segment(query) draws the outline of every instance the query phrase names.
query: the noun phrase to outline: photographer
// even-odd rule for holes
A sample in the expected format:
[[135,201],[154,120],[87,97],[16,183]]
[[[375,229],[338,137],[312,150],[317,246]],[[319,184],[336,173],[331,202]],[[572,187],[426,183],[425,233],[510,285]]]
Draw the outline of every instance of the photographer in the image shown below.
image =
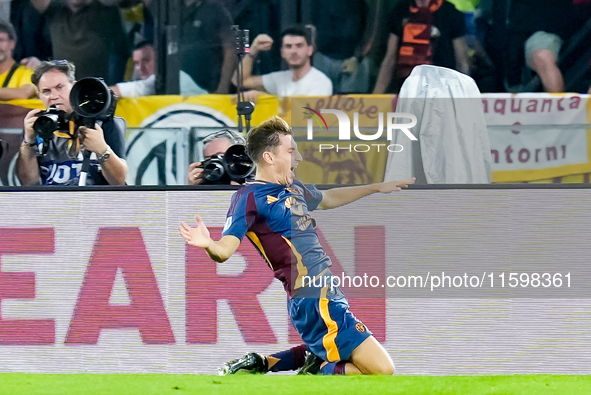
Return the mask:
[[[43,141],[36,133],[33,127],[41,110],[32,110],[24,118],[24,137],[22,141],[16,166],[16,171],[22,185],[78,185],[83,159],[83,148],[91,152],[89,173],[87,181],[87,185],[124,185],[128,170],[127,164],[124,158],[124,132],[112,116],[103,122],[98,121],[94,128],[80,127],[76,132],[74,122],[70,120],[56,131],[50,141]],[[75,84],[74,65],[64,60],[43,62],[32,76],[32,82],[38,89],[40,99],[45,107],[55,106],[65,112],[67,119],[71,118],[73,111],[70,99],[70,92]]]
[[[204,162],[195,162],[189,165],[188,174],[188,185],[197,185],[203,183],[203,172],[204,170],[200,165],[215,155],[222,155],[234,144],[245,145],[245,139],[238,133],[227,130],[222,130],[208,135],[203,141],[203,150]],[[238,185],[238,184],[232,181],[231,184]]]

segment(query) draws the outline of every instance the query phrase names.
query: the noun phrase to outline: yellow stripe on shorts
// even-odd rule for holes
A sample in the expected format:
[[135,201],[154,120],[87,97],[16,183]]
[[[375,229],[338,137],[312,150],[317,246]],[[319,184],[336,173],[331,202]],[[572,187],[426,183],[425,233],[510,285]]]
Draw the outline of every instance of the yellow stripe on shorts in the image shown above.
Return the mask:
[[329,313],[328,306],[329,300],[326,298],[320,298],[319,300],[320,314],[328,329],[328,333],[323,337],[323,345],[327,352],[327,356],[328,362],[333,362],[341,360],[339,352],[335,341],[338,333],[338,326],[336,322],[331,318]]

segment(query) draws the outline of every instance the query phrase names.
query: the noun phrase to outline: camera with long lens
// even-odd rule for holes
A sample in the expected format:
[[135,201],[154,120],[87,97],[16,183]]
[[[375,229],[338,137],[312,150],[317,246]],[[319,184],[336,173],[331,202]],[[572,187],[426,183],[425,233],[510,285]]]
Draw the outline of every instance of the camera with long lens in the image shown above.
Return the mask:
[[[105,120],[114,115],[116,103],[115,95],[112,91],[101,78],[88,77],[90,78],[83,78],[74,85],[70,93],[70,101],[73,111],[73,118],[77,126],[81,126],[94,127],[96,120]],[[55,106],[51,106],[48,110],[38,113],[33,128],[38,136],[46,142],[52,140],[55,131],[64,130],[69,130],[69,117],[64,111],[60,110]]]
[[202,181],[201,185],[212,185],[216,184],[220,185],[229,184],[233,181],[240,184],[244,183],[245,179],[252,174],[255,168],[253,161],[246,153],[244,145],[237,144],[232,146],[223,154],[215,155],[204,161],[199,167],[203,168]]

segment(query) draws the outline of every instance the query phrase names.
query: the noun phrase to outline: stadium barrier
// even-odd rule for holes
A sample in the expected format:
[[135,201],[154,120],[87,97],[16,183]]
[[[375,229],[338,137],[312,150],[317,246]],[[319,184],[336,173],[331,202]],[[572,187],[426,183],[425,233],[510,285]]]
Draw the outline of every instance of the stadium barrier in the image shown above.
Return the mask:
[[[194,225],[193,215],[199,214],[218,238],[233,191],[171,188],[161,189],[96,190],[85,188],[18,191],[0,191],[0,371],[43,373],[213,373],[219,365],[248,351],[275,352],[300,343],[286,314],[286,297],[281,285],[249,242],[242,242],[237,254],[223,264],[213,263],[202,250],[186,245],[177,228],[181,220]],[[591,189],[532,186],[525,188],[436,189],[418,188],[387,195],[375,195],[336,210],[314,212],[322,244],[333,261],[333,275],[344,280],[349,275],[351,285],[344,287],[355,313],[380,340],[394,359],[399,374],[506,374],[529,373],[590,374],[591,274],[588,267],[591,209]]]

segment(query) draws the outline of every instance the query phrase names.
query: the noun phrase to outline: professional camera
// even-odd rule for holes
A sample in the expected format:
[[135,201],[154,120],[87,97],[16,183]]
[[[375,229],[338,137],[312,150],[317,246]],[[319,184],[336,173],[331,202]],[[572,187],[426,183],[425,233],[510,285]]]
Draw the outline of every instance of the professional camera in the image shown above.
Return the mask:
[[[83,78],[74,85],[70,93],[70,101],[73,111],[73,118],[76,122],[76,126],[81,126],[94,127],[96,120],[106,120],[114,114],[115,110],[116,100],[114,94],[101,78],[88,77],[90,78]],[[46,142],[52,140],[54,131],[62,130],[69,131],[69,119],[66,113],[53,105],[46,111],[38,113],[33,127],[37,135]]]
[[203,181],[200,185],[225,184],[230,184],[232,180],[242,185],[248,176],[252,174],[255,168],[253,161],[246,153],[244,145],[237,144],[230,147],[225,154],[221,154],[215,155],[203,162],[199,167],[204,169],[202,175]]
[[49,141],[53,139],[53,133],[57,130],[68,130],[69,119],[65,111],[59,110],[57,106],[52,106],[46,111],[41,112],[36,115],[37,119],[34,123],[33,128],[36,134],[45,141]]

